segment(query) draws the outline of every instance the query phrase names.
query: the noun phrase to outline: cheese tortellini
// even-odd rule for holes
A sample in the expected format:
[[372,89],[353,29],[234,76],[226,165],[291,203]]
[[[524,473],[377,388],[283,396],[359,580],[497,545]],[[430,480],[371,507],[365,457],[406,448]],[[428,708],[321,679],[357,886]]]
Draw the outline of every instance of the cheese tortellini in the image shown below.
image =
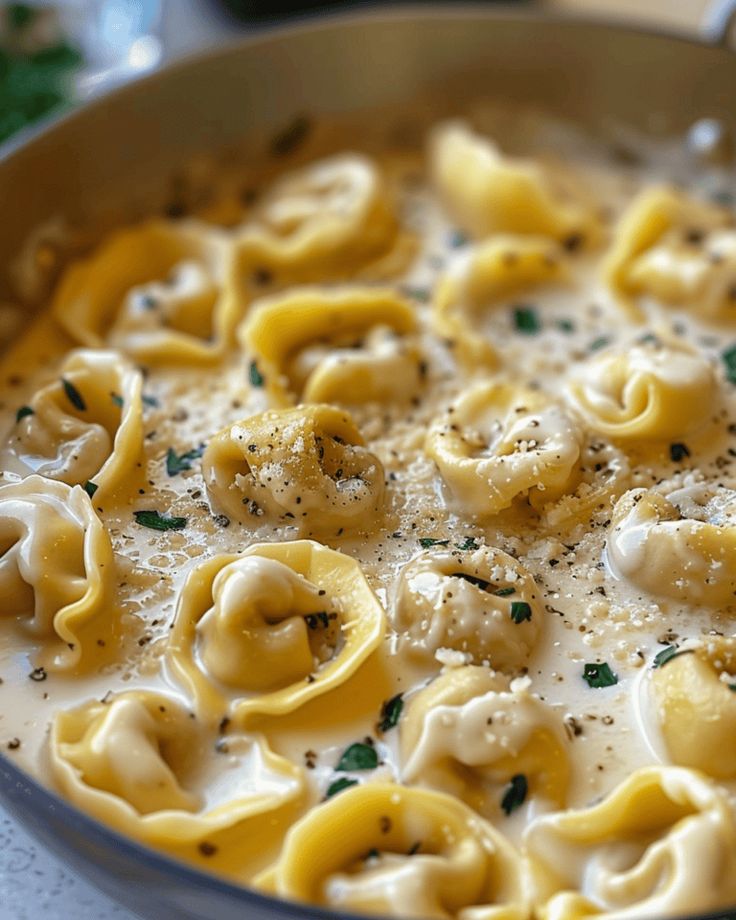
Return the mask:
[[289,523],[308,533],[365,527],[380,511],[384,489],[384,470],[378,458],[366,449],[360,433],[347,413],[329,405],[311,405],[290,409],[269,411],[226,427],[212,439],[203,457],[203,476],[211,501],[231,517],[244,523],[256,523],[262,514],[276,521]]
[[193,221],[179,222],[151,221],[116,233],[89,257],[70,266],[61,281],[52,307],[56,320],[73,339],[89,347],[99,347],[106,343],[141,361],[201,364],[215,362],[232,342],[234,328],[243,310],[232,262],[232,248],[224,233]]
[[249,271],[268,272],[274,283],[302,283],[347,278],[371,266],[380,274],[380,261],[402,246],[402,235],[386,181],[375,163],[366,156],[350,153],[319,160],[284,176],[275,182],[258,205],[252,224],[246,225],[237,241],[238,274],[243,275]]
[[126,482],[141,454],[143,437],[142,406],[142,375],[116,352],[107,350],[79,350],[71,353],[61,368],[59,379],[40,390],[33,398],[27,412],[17,421],[0,452],[3,469],[24,476],[34,473],[72,485],[85,485],[95,497],[95,503],[102,502]]
[[261,838],[263,845],[280,812],[303,796],[302,770],[270,751],[263,739],[235,733],[220,738],[227,752],[217,781],[208,788],[200,766],[206,749],[215,743],[216,735],[203,728],[175,698],[153,691],[133,690],[118,693],[102,702],[92,700],[76,708],[59,712],[53,722],[50,742],[51,766],[55,781],[71,801],[128,834],[193,860],[203,853],[214,856],[220,847],[237,845],[238,838],[249,835]]
[[613,352],[602,355],[582,368],[570,384],[570,395],[593,429],[605,435],[619,439],[664,439],[684,436],[701,427],[705,420],[704,408],[714,406],[717,390],[713,369],[704,357],[684,350],[654,345],[639,345],[622,352]]
[[306,539],[285,543],[255,544],[238,556],[218,555],[194,569],[184,587],[166,653],[169,668],[207,718],[219,721],[227,710],[242,721],[255,714],[276,715],[292,712],[308,701],[339,686],[354,673],[382,641],[386,616],[357,563],[348,556]]
[[476,317],[484,307],[492,307],[539,286],[564,280],[566,273],[558,246],[543,237],[518,237],[503,235],[493,237],[473,247],[457,261],[439,281],[433,299],[432,323],[437,333],[452,343],[460,358],[470,364],[494,364],[496,356],[494,346],[479,335]]
[[406,400],[419,390],[423,377],[423,359],[414,337],[416,322],[411,305],[389,289],[361,287],[317,288],[296,288],[283,295],[256,305],[241,329],[241,342],[252,357],[267,393],[275,405],[282,406],[296,402],[338,402],[343,404]]
[[652,685],[659,723],[668,752],[676,764],[698,769],[718,779],[733,779],[736,775],[736,669],[736,638],[709,636],[693,647],[680,651],[653,672]]
[[562,241],[574,239],[581,242],[597,234],[597,222],[591,209],[583,202],[578,189],[571,190],[561,176],[543,168],[532,160],[505,157],[491,141],[475,133],[461,122],[453,121],[442,124],[435,129],[431,137],[429,157],[432,178],[453,217],[465,231],[479,239],[497,233],[538,234]]
[[525,833],[526,848],[538,876],[540,894],[546,890],[551,897],[538,913],[545,920],[577,920],[598,915],[609,920],[684,915],[733,905],[736,895],[736,823],[733,810],[726,796],[697,772],[675,767],[650,767],[639,769],[612,791],[602,802],[587,809],[562,812],[538,818]]
[[697,604],[728,605],[736,601],[736,492],[723,489],[710,489],[702,483],[686,486],[665,496],[654,491],[638,488],[625,493],[615,505],[606,550],[609,565],[615,576],[626,579],[644,591]]
[[111,646],[117,626],[113,587],[115,575],[112,549],[108,535],[95,513],[88,496],[82,489],[32,475],[21,481],[4,481],[0,486],[0,596],[3,600],[2,618],[14,618],[31,643],[40,645],[38,660],[42,667],[54,670],[72,670],[99,662]]
[[431,425],[426,442],[426,452],[435,461],[444,481],[457,504],[473,517],[482,518],[494,515],[510,507],[517,498],[526,498],[538,508],[576,487],[577,466],[584,440],[583,432],[577,421],[563,409],[537,392],[500,382],[482,382],[465,391],[446,414]]
[[289,831],[279,863],[255,884],[284,898],[304,900],[326,908],[395,917],[446,920],[524,920],[529,915],[526,878],[519,854],[505,838],[456,799],[434,792],[386,784],[372,783],[351,788],[310,812]]
[[411,699],[401,723],[402,779],[407,782],[431,787],[458,797],[487,818],[496,818],[501,814],[503,790],[515,775],[523,774],[528,782],[529,798],[537,808],[565,807],[570,771],[562,723],[549,708],[523,686],[509,685],[508,680],[484,667],[467,666],[447,669],[428,686]]
[[496,548],[484,548],[462,555],[451,552],[427,552],[420,555],[402,570],[397,587],[394,608],[394,625],[405,634],[409,652],[420,658],[433,658],[439,649],[450,649],[463,653],[475,664],[489,663],[494,669],[515,672],[524,666],[540,631],[543,613],[533,578],[514,558]]
[[644,298],[666,306],[681,306],[692,310],[701,318],[720,321],[731,320],[736,312],[736,233],[733,218],[727,211],[687,197],[666,185],[646,190],[633,201],[621,220],[614,243],[604,266],[604,276],[619,301],[634,319],[641,319]]

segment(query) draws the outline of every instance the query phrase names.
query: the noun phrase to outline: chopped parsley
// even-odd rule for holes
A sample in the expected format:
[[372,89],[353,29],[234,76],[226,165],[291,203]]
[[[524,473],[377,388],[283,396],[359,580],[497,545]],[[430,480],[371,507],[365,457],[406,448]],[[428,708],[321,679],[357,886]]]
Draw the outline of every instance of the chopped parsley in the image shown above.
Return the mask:
[[514,594],[516,589],[513,587],[504,587],[506,588],[501,588],[492,593],[499,597],[504,597],[509,596]]
[[257,363],[254,359],[249,366],[249,381],[252,386],[256,388],[260,388],[264,386],[265,379],[258,369]]
[[725,374],[728,381],[733,384],[736,384],[736,346],[732,346],[721,354],[725,365]]
[[111,392],[110,395],[113,404],[122,409],[124,403],[123,397],[118,394],[114,392]]
[[604,348],[611,343],[611,339],[606,336],[600,336],[592,341],[589,346],[589,350],[592,352],[597,351]]
[[570,334],[574,333],[576,327],[572,320],[563,318],[557,321],[555,325],[561,331],[566,334]]
[[380,732],[386,732],[397,725],[403,709],[403,698],[401,692],[390,699],[384,702],[381,709],[380,720],[378,727]]
[[612,686],[618,683],[618,676],[613,672],[608,664],[604,663],[589,663],[584,665],[583,678],[591,688],[603,688]]
[[187,518],[174,516],[162,515],[156,510],[141,510],[139,511],[134,511],[134,516],[137,523],[142,526],[159,531],[178,530],[184,529],[187,524]]
[[85,411],[87,407],[85,401],[77,388],[68,380],[62,377],[61,382],[66,396],[75,408],[80,411]]
[[168,476],[172,477],[180,473],[191,469],[191,461],[200,458],[204,450],[204,445],[199,446],[179,455],[178,455],[172,447],[169,447],[166,455],[166,468]]
[[150,408],[159,408],[160,404],[158,398],[143,394],[142,397],[142,404]]
[[332,782],[328,787],[326,791],[326,798],[328,799],[348,788],[358,784],[357,780],[346,777],[340,777]]
[[450,541],[448,540],[443,540],[427,537],[419,537],[419,543],[424,550],[433,546],[447,546]]
[[468,236],[460,230],[455,229],[449,234],[449,244],[451,248],[459,248],[465,245],[468,241]]
[[515,624],[519,624],[532,618],[532,611],[531,607],[527,602],[521,601],[512,601],[511,606],[510,617]]
[[330,618],[325,611],[304,615],[304,619],[309,629],[315,630],[321,627],[326,628],[328,627]]
[[90,480],[88,480],[83,487],[86,493],[91,497],[93,497],[98,488],[98,485]]
[[452,577],[463,579],[472,585],[486,592],[491,585],[490,582],[474,575],[460,571],[452,573]]
[[501,799],[501,806],[504,812],[507,816],[523,804],[526,798],[528,791],[528,783],[524,774],[517,774],[511,777],[510,782]]
[[19,408],[16,413],[16,423],[20,422],[24,418],[35,414],[33,409],[29,405],[24,405]]
[[677,442],[677,443],[671,443],[669,449],[671,460],[676,463],[690,456],[690,450],[685,444]]
[[663,666],[675,657],[682,653],[674,646],[668,645],[656,654],[651,665],[655,668],[658,668]]
[[335,768],[336,772],[344,772],[363,771],[375,769],[378,765],[378,755],[374,746],[360,742],[358,742],[349,746],[343,753]]
[[419,287],[410,287],[404,287],[404,293],[409,297],[421,303],[428,303],[430,299],[430,292],[427,288]]
[[463,543],[456,544],[457,548],[462,551],[470,551],[479,549],[480,545],[476,541],[474,537],[466,537]]
[[538,333],[542,327],[536,310],[533,306],[527,305],[519,305],[513,308],[513,321],[517,332],[527,335],[533,335]]

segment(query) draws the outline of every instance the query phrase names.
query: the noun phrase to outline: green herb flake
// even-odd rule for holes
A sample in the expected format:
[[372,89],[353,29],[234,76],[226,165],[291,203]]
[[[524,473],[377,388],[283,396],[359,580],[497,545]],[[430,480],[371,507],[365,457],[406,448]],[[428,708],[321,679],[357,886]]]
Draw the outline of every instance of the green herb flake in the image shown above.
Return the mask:
[[258,369],[257,363],[254,359],[250,364],[249,369],[249,381],[252,386],[256,388],[263,388],[265,381],[265,379]]
[[451,577],[459,578],[484,591],[488,591],[491,585],[490,582],[477,576],[465,572],[459,571],[451,573]]
[[358,785],[358,781],[347,777],[340,777],[332,782],[328,787],[326,791],[326,798],[328,799],[348,788],[353,786]]
[[98,489],[98,485],[90,480],[88,480],[83,487],[86,493],[92,498],[97,490]]
[[146,407],[153,408],[159,408],[160,404],[157,398],[152,396],[146,395],[144,394],[142,397],[142,402]]
[[473,551],[479,549],[480,545],[476,541],[474,537],[466,537],[463,543],[456,544],[457,548],[462,551]]
[[501,806],[505,814],[508,816],[515,810],[523,804],[527,796],[528,790],[528,783],[524,774],[517,774],[512,777],[508,786],[503,795],[501,802]]
[[541,328],[541,324],[536,310],[533,306],[527,305],[520,305],[513,308],[513,320],[516,331],[522,334],[529,335],[537,334]]
[[566,334],[571,334],[575,332],[575,324],[571,319],[562,318],[555,323],[557,329]]
[[380,732],[384,733],[397,725],[403,709],[403,698],[401,692],[390,699],[384,702],[381,709],[380,720],[378,727]]
[[180,530],[185,528],[187,524],[187,517],[181,517],[162,515],[156,510],[142,510],[133,512],[137,524],[157,531]]
[[527,602],[521,601],[513,601],[511,604],[511,608],[510,615],[513,622],[518,625],[525,621],[530,621],[532,617],[532,611],[531,607]]
[[729,684],[727,685],[729,690],[733,691],[731,692],[736,692],[736,683],[732,683],[734,684]]
[[350,745],[344,752],[335,768],[336,772],[348,772],[374,770],[378,765],[378,754],[373,746],[361,742]]
[[594,352],[603,349],[611,343],[611,339],[606,336],[600,336],[592,341],[589,346],[589,351]]
[[456,229],[451,232],[449,238],[449,246],[454,249],[459,248],[467,244],[469,240],[468,236],[461,231]]
[[514,594],[516,589],[513,587],[504,587],[506,588],[501,588],[493,592],[495,596],[502,597],[506,597]]
[[430,548],[434,546],[445,546],[449,545],[450,540],[443,540],[432,538],[427,537],[419,538],[419,543],[421,547],[425,549]]
[[677,647],[668,645],[656,654],[651,665],[655,668],[663,667],[668,662],[682,653],[678,651]]
[[82,396],[77,388],[68,380],[62,377],[61,382],[66,396],[75,408],[80,411],[86,411],[87,406]]
[[19,408],[16,413],[16,423],[20,422],[24,418],[35,414],[33,409],[29,405],[24,405]]
[[118,408],[122,408],[124,404],[124,400],[122,396],[114,392],[111,392],[110,395],[111,400]]
[[725,365],[725,374],[728,381],[733,384],[736,384],[736,345],[731,347],[722,353],[722,359]]
[[380,855],[378,849],[372,848],[366,853],[367,854],[363,857],[364,861],[368,861],[379,858]]
[[169,447],[166,455],[166,468],[168,476],[172,477],[180,473],[191,469],[191,462],[201,457],[204,450],[204,445],[199,446],[179,455],[178,455],[172,447]]
[[10,26],[13,30],[19,30],[24,28],[32,22],[36,15],[37,11],[28,4],[24,3],[10,3],[7,7],[6,15]]
[[404,292],[407,296],[421,303],[428,303],[430,300],[430,293],[429,289],[422,287],[404,287]]
[[670,444],[669,451],[672,462],[676,463],[680,462],[686,458],[690,457],[690,450],[685,444],[677,442]]
[[280,131],[273,137],[270,145],[271,155],[279,157],[286,156],[296,151],[306,140],[312,129],[312,121],[305,115],[301,114],[296,116]]
[[618,676],[613,672],[608,664],[604,663],[589,663],[584,665],[583,678],[591,688],[603,688],[612,686],[618,683]]

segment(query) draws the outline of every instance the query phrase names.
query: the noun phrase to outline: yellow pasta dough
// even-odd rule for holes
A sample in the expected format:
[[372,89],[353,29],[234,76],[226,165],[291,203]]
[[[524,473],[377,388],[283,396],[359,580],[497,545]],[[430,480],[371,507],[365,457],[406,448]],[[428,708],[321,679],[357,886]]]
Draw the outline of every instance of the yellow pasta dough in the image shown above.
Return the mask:
[[215,505],[235,519],[247,524],[263,515],[290,523],[306,533],[326,532],[334,533],[340,529],[366,527],[366,516],[376,516],[380,511],[384,488],[384,472],[380,461],[365,448],[363,439],[348,413],[327,405],[313,405],[267,412],[230,426],[217,434],[209,444],[203,459],[203,474],[208,494]]
[[346,286],[333,289],[297,288],[282,296],[267,300],[255,306],[240,331],[241,341],[248,354],[252,356],[257,373],[274,405],[283,407],[296,401],[315,402],[335,400],[345,404],[397,399],[404,400],[420,387],[422,376],[422,361],[419,349],[410,339],[417,325],[414,313],[408,302],[390,289]]
[[0,454],[4,469],[25,476],[34,473],[73,485],[84,484],[97,503],[104,501],[129,479],[142,452],[143,431],[142,412],[142,375],[115,351],[86,349],[72,352],[61,367],[60,378],[42,389],[33,398],[27,411],[17,422]]
[[344,555],[312,541],[295,541],[287,543],[255,544],[239,556],[217,556],[195,569],[185,583],[166,653],[171,672],[193,698],[203,716],[217,722],[231,714],[241,722],[255,715],[278,715],[291,712],[308,701],[340,686],[378,646],[384,634],[385,614],[356,562]]
[[392,785],[370,784],[349,790],[311,812],[289,832],[279,864],[262,878],[260,885],[286,898],[296,898],[332,908],[384,914],[392,917],[449,918],[468,920],[521,920],[528,916],[523,869],[517,853],[503,837],[454,798],[436,793]]
[[115,575],[112,549],[107,533],[95,514],[88,496],[81,488],[32,475],[21,481],[14,481],[6,475],[0,489],[0,594],[4,601],[3,618],[14,618],[32,646],[39,646],[37,657],[41,670],[72,670],[92,667],[108,658],[117,629],[114,590]]

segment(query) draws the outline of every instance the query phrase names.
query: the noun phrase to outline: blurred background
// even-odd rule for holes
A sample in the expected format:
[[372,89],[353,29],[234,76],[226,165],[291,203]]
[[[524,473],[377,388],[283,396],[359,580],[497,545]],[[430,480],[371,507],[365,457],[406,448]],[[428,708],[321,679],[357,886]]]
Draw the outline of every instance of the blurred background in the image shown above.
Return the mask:
[[[315,0],[139,0],[33,0],[27,3],[0,2],[0,144],[20,129],[58,111],[192,51],[235,38],[239,33],[265,27],[283,18],[370,4],[365,0],[326,3]],[[639,22],[687,31],[698,28],[710,0],[516,0],[517,3]]]

